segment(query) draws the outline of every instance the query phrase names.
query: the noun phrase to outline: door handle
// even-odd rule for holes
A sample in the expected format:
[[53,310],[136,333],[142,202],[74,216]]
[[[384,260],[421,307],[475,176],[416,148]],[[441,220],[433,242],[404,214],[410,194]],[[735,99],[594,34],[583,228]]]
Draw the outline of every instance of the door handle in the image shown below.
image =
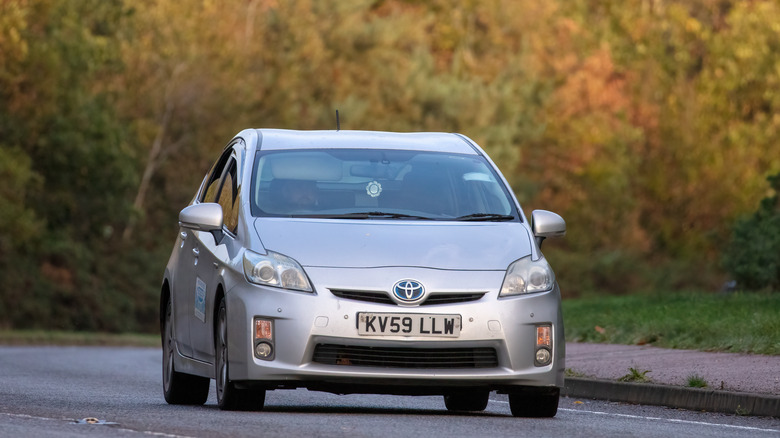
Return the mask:
[[193,247],[192,252],[195,257],[198,257],[199,255],[199,250],[196,248],[194,248]]

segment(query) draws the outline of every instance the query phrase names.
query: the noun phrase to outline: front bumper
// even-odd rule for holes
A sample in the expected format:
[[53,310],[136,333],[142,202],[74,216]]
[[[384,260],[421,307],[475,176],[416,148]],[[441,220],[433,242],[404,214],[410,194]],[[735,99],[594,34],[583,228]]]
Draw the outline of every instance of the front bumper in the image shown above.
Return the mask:
[[[513,386],[563,386],[565,348],[558,286],[546,293],[497,299],[498,290],[490,290],[480,300],[464,303],[409,307],[339,298],[333,295],[327,287],[317,287],[317,294],[303,293],[245,284],[231,290],[227,293],[229,365],[230,379],[244,385],[260,385],[269,389],[303,387],[341,393],[362,392],[379,392],[405,394],[441,393],[450,388],[480,388],[509,391]],[[315,351],[321,352],[323,347],[338,351],[353,349],[374,352],[378,347],[410,355],[423,355],[441,349],[495,351],[495,364],[487,366],[483,364],[470,367],[390,366],[371,366],[355,365],[351,360],[315,361]],[[437,313],[461,315],[462,326],[459,338],[387,336],[359,336],[356,319],[359,312]],[[273,320],[274,350],[273,360],[264,360],[254,356],[254,318]],[[546,366],[535,366],[536,328],[539,324],[552,327],[552,361]],[[474,288],[467,283],[500,284],[503,273],[482,273],[490,278],[475,279],[475,273],[470,273],[454,283]],[[311,279],[317,279],[317,269],[308,268]],[[388,278],[399,278],[399,273],[387,272]],[[425,277],[423,272],[417,272],[415,278]],[[460,273],[449,273],[457,278]],[[436,284],[429,278],[427,284]]]

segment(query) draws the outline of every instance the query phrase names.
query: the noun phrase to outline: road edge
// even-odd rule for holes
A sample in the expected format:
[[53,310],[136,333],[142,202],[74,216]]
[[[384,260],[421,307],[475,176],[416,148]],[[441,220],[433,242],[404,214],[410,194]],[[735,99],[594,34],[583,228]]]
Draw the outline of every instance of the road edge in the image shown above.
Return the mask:
[[607,380],[582,378],[566,378],[564,386],[561,391],[561,396],[576,398],[596,399],[645,405],[653,405],[692,410],[724,413],[740,415],[763,416],[780,418],[780,396],[765,394],[741,393],[718,390],[680,387],[647,383],[626,383]]

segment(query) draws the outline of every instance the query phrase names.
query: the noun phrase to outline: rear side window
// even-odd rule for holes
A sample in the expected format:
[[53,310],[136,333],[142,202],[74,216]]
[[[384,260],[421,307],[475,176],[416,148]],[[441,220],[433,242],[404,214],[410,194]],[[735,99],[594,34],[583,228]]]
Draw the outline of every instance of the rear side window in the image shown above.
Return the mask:
[[236,233],[238,222],[238,207],[239,189],[237,183],[236,161],[231,158],[228,164],[227,171],[225,172],[221,183],[221,187],[217,201],[222,206],[224,225],[232,234]]
[[208,178],[202,194],[201,195],[200,202],[212,203],[216,201],[219,194],[220,180],[224,170],[232,151],[231,149],[227,149],[214,164],[209,172]]
[[238,212],[240,192],[240,184],[238,176],[238,167],[236,159],[233,155],[234,147],[228,147],[214,164],[209,172],[204,186],[200,195],[199,201],[205,203],[218,203],[222,206],[224,227],[230,232],[236,234],[238,223]]

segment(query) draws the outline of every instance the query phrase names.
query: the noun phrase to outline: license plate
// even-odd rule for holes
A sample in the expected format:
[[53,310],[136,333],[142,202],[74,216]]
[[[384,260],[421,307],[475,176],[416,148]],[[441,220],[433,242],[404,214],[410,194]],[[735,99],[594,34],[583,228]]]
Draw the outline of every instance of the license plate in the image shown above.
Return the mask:
[[418,337],[422,336],[441,337],[459,337],[461,326],[461,315],[448,314],[416,314],[394,313],[371,313],[359,312],[358,317],[358,335],[388,336],[413,336]]

